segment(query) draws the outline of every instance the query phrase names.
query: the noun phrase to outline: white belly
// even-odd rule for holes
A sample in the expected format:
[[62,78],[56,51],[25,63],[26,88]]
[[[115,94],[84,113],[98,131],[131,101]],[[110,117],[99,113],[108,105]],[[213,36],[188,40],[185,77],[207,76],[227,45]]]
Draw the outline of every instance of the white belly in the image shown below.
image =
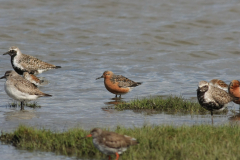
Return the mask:
[[8,95],[10,97],[18,101],[29,101],[34,100],[38,98],[38,96],[34,95],[30,95],[27,93],[22,92],[17,89],[17,88],[12,85],[10,85],[6,83],[5,84],[5,91]]

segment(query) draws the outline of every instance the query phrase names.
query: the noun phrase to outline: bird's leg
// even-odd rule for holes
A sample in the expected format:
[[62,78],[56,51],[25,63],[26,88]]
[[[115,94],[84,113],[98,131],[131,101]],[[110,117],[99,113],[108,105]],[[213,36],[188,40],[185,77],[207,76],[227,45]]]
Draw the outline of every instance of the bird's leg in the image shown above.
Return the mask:
[[213,111],[211,111],[211,114],[212,124],[213,126]]
[[119,158],[119,155],[117,151],[116,153],[116,160],[120,159]]
[[121,93],[119,97],[120,99],[121,97]]
[[108,160],[111,160],[111,156],[109,154],[108,156]]
[[115,98],[117,98],[117,94],[116,93]]
[[21,101],[21,110],[24,110],[24,103],[25,102]]

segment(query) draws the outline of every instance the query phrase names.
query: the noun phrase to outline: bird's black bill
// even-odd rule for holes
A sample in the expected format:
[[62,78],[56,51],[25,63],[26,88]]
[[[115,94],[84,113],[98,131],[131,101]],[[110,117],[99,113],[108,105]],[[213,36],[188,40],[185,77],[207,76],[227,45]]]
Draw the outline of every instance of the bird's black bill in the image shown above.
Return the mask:
[[97,78],[96,79],[96,80],[104,77],[102,76]]
[[13,50],[9,50],[9,51],[3,54],[4,55],[9,54],[11,56],[15,56],[17,53],[17,51]]
[[4,76],[0,78],[1,79],[2,79],[6,78],[5,74]]
[[11,53],[10,52],[9,51],[3,54],[4,55]]

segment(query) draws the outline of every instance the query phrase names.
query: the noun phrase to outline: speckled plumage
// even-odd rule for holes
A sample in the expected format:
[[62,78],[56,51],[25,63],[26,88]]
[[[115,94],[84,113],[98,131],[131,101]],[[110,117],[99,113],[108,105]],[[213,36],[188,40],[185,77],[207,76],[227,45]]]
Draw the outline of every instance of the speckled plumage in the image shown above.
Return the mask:
[[117,82],[118,82],[118,86],[121,87],[125,88],[128,87],[135,87],[141,84],[141,82],[135,82],[121,75],[116,75],[114,73],[110,79],[113,84]]
[[12,66],[17,73],[21,75],[24,73],[22,72],[27,72],[31,74],[36,74],[41,73],[50,69],[54,69],[61,68],[60,66],[56,66],[42,61],[32,56],[24,54],[22,54],[19,48],[14,46],[11,46],[8,52],[4,53],[4,55],[9,54],[11,57],[11,62]]
[[217,87],[226,91],[227,93],[228,89],[228,85],[223,81],[218,79],[213,79],[208,83],[211,85]]
[[41,85],[44,81],[39,79],[39,78],[32,74],[27,73],[29,72],[24,72],[23,75],[24,78],[37,86]]
[[126,151],[129,146],[138,144],[137,140],[136,139],[129,136],[119,134],[114,132],[104,131],[102,129],[98,128],[94,128],[91,132],[87,137],[93,137],[93,143],[96,148],[103,153],[107,155],[109,155],[116,154],[117,158],[115,159],[117,160],[119,156],[118,154],[122,154],[125,150]]
[[117,95],[120,95],[120,98],[122,94],[125,94],[132,90],[132,88],[138,86],[142,84],[142,82],[135,82],[121,75],[115,75],[113,72],[109,71],[105,71],[101,77],[100,77],[96,79],[104,78],[104,83],[107,90],[112,93]]
[[14,71],[6,71],[5,75],[2,77],[0,79],[6,78],[6,81],[4,86],[5,90],[9,97],[21,102],[21,111],[24,107],[22,106],[23,104],[23,102],[28,101],[34,100],[40,97],[47,96],[52,96],[48,94],[46,94],[41,91],[32,83],[25,79]]
[[213,115],[213,111],[219,110],[223,110],[229,102],[233,101],[236,98],[231,97],[227,92],[219,88],[215,87],[211,85],[209,85],[209,83],[205,81],[200,81],[199,84],[197,91],[197,97],[199,102],[202,107],[210,111],[211,111],[211,115]]
[[210,111],[218,110],[222,109],[225,105],[233,100],[233,97],[232,97],[225,91],[219,88],[215,87],[211,85],[209,85],[209,83],[205,81],[201,81],[200,83],[199,81],[199,87],[197,91],[197,94],[198,100],[201,106]]

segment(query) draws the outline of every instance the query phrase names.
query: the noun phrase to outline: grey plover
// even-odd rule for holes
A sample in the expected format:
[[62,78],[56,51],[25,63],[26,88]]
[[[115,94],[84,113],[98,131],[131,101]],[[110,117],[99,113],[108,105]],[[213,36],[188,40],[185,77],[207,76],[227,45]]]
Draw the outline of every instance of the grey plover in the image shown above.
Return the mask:
[[23,77],[29,81],[37,86],[41,85],[44,81],[45,80],[40,80],[39,78],[32,74],[27,73],[29,72],[24,72],[23,75]]
[[27,72],[31,74],[36,74],[41,73],[50,69],[54,69],[61,68],[61,66],[56,66],[42,61],[32,56],[24,54],[22,54],[19,48],[14,46],[10,47],[9,51],[3,54],[4,55],[9,54],[11,57],[11,63],[13,68],[18,74],[22,75],[24,73],[22,72]]
[[209,83],[209,84],[224,90],[227,92],[228,92],[228,86],[224,81],[217,79],[212,79]]
[[8,95],[10,97],[16,100],[21,102],[21,110],[25,109],[24,108],[24,102],[34,100],[40,97],[44,97],[44,96],[48,97],[53,96],[42,92],[32,83],[25,79],[17,73],[14,71],[6,71],[4,76],[0,78],[1,79],[5,78],[6,80],[4,87],[5,91]]
[[218,110],[220,111],[224,109],[228,103],[238,98],[233,97],[231,96],[225,91],[219,88],[209,85],[209,83],[205,81],[200,81],[198,86],[197,93],[197,97],[199,102],[202,107],[210,111],[211,112],[212,120],[212,124],[213,122],[213,111],[217,111]]
[[109,159],[111,159],[110,155],[115,154],[116,154],[116,160],[118,160],[119,156],[119,154],[121,154],[126,151],[129,146],[138,144],[137,140],[136,139],[126,135],[122,135],[114,132],[104,131],[102,129],[98,128],[94,128],[89,135],[86,136],[88,137],[92,137],[93,139],[93,143],[96,148],[104,154],[108,155],[109,157]]
[[[230,84],[229,85],[228,91],[231,96],[240,98],[240,82],[237,80],[232,80]],[[234,103],[239,104],[240,104],[240,99],[236,100],[233,100]]]
[[122,94],[125,94],[131,91],[133,87],[134,87],[138,86],[142,84],[142,82],[135,82],[121,75],[116,75],[111,71],[105,71],[101,77],[96,78],[96,80],[102,78],[104,78],[104,83],[107,90],[112,93],[116,95],[115,97],[117,98],[117,95],[121,95],[119,97],[120,99]]

